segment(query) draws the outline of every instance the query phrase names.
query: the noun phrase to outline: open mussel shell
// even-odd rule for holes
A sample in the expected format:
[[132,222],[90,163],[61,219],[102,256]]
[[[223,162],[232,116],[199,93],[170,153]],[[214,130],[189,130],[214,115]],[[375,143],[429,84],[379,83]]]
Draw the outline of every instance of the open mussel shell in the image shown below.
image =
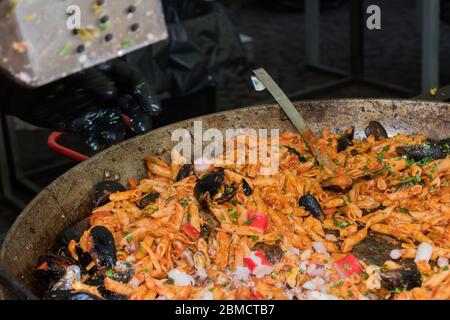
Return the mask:
[[313,217],[321,221],[323,221],[325,217],[325,215],[318,201],[314,196],[310,195],[305,195],[301,197],[299,201],[299,205],[304,207],[308,212],[310,212]]
[[367,137],[372,136],[374,136],[375,140],[377,141],[389,138],[388,134],[386,130],[380,122],[376,121],[371,121],[368,126],[365,130],[365,133]]
[[224,182],[225,177],[223,169],[218,171],[209,173],[206,174],[198,180],[194,188],[194,195],[197,200],[200,204],[203,210],[210,212],[209,203],[214,196],[218,193]]
[[251,187],[245,179],[243,179],[242,182],[242,189],[245,196],[251,196],[253,192],[252,188]]
[[352,250],[352,254],[369,265],[375,265],[382,266],[386,261],[391,259],[390,254],[392,250],[397,249],[399,244],[397,240],[386,235],[376,234],[378,233],[369,232],[368,236],[363,240],[356,245]]
[[337,148],[337,152],[341,152],[345,150],[350,146],[352,146],[354,145],[353,140],[354,139],[355,127],[353,126],[347,130],[338,138],[337,143],[338,143]]
[[90,253],[96,261],[97,266],[105,268],[112,268],[116,264],[117,260],[117,252],[114,238],[111,232],[106,228],[102,226],[96,226],[90,230],[90,237],[93,245]]
[[228,185],[224,185],[223,191],[220,196],[217,200],[217,203],[222,204],[227,202],[233,199],[236,194],[238,189],[238,185],[237,184],[233,182],[232,184]]
[[435,160],[444,159],[447,155],[448,151],[444,147],[437,144],[422,144],[424,145],[408,146],[400,146],[396,148],[396,152],[400,155],[405,156],[416,161],[420,161],[427,158]]
[[89,219],[84,219],[76,224],[71,226],[67,228],[63,231],[62,240],[63,244],[67,246],[73,239],[75,242],[79,242],[80,239],[84,233],[86,231],[89,229],[90,225]]
[[408,266],[404,266],[403,268],[383,273],[381,273],[381,283],[383,287],[391,291],[404,290],[411,290],[422,285],[421,274],[414,263],[410,263]]
[[306,157],[299,152],[299,151],[292,147],[285,145],[283,147],[287,148],[288,152],[294,155],[298,158],[299,162],[303,163],[307,162],[307,161]]
[[38,265],[36,271],[36,279],[42,282],[47,287],[52,283],[56,282],[63,278],[66,274],[69,267],[74,264],[67,257],[56,255],[48,255],[40,257],[38,261]]
[[99,293],[103,296],[101,297],[107,300],[128,300],[128,297],[108,290],[103,286],[99,286],[98,289]]
[[278,244],[271,245],[263,243],[257,243],[257,244],[253,246],[252,251],[260,251],[264,252],[266,258],[271,264],[275,264],[281,261],[281,260],[283,256],[283,251]]
[[56,291],[51,291],[46,294],[43,299],[46,300],[102,300],[101,298],[94,295],[90,293],[84,292],[78,292],[67,290],[54,290]]
[[144,196],[141,200],[137,202],[137,206],[141,209],[143,209],[152,204],[155,203],[158,198],[159,198],[160,194],[156,192],[152,192]]
[[116,181],[110,180],[112,181],[104,181],[97,184],[95,190],[95,205],[98,207],[103,205],[109,202],[109,198],[112,193],[122,192],[126,191],[126,189],[123,185]]
[[194,168],[192,164],[184,164],[180,169],[175,179],[177,182],[182,180],[190,176],[194,175]]

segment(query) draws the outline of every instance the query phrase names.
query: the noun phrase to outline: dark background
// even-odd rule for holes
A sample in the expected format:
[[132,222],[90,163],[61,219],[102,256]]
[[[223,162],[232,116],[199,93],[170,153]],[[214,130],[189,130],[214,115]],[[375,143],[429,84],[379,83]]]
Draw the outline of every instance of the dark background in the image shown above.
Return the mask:
[[[321,85],[340,78],[336,76],[305,67],[305,16],[301,8],[302,1],[286,1],[295,4],[296,9],[272,5],[276,1],[248,0],[222,0],[239,33],[250,37],[251,41],[246,46],[251,65],[264,67],[287,93],[291,93]],[[420,14],[416,5],[421,1],[409,0],[366,0],[363,5],[378,4],[382,11],[382,30],[365,31],[364,44],[365,76],[405,88],[414,93],[409,97],[405,94],[359,84],[351,84],[343,87],[314,94],[310,98],[373,97],[397,97],[408,98],[420,93],[421,83],[421,35]],[[16,166],[24,172],[28,179],[40,187],[44,187],[67,170],[76,164],[49,150],[46,141],[50,131],[31,127],[14,120],[16,129],[14,135],[17,160]],[[348,0],[338,1],[330,0],[328,8],[323,8],[321,15],[321,63],[348,73],[350,66],[350,41]],[[268,95],[254,92],[247,72],[230,81],[217,87],[216,106],[217,111],[232,109],[264,102],[269,99]],[[450,24],[442,19],[441,24],[440,74],[441,86],[450,84],[450,31]],[[20,210],[5,202],[0,202],[0,241]],[[19,189],[18,195],[27,202],[33,197],[33,193]],[[448,21],[449,11],[449,1],[442,1],[442,10]],[[82,149],[77,141],[65,141],[69,144]]]

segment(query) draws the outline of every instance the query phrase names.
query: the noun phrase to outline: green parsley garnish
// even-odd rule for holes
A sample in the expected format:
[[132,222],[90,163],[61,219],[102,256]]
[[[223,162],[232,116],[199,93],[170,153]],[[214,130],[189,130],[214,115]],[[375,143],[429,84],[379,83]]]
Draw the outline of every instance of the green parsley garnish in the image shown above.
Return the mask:
[[103,31],[101,32],[108,30],[109,28],[109,24],[107,23],[100,23],[99,26],[100,31]]
[[151,213],[156,213],[154,212],[158,211],[159,208],[157,207],[148,206],[143,209],[144,212],[149,211],[151,211]]
[[230,214],[230,218],[232,219],[233,223],[237,223],[238,222],[239,212],[235,211]]
[[68,44],[67,42],[61,50],[60,49],[59,55],[61,58],[67,55],[70,50],[72,46],[72,45],[69,41]]
[[107,271],[106,269],[105,275],[109,278],[114,278],[114,271],[112,269],[108,269]]
[[400,209],[399,212],[402,213],[406,214],[410,214],[409,210],[405,209]]
[[183,199],[182,204],[183,207],[187,207],[189,205],[189,201],[187,199]]
[[381,164],[383,162],[384,158],[384,152],[381,152],[376,155],[377,163]]
[[248,220],[245,222],[246,225],[250,225],[252,223],[256,220],[256,218],[252,218]]
[[132,44],[133,41],[131,37],[127,37],[123,39],[122,42],[122,47],[126,49],[127,48],[129,48]]
[[400,180],[402,184],[410,185],[413,186],[419,184],[422,180],[420,174],[415,175],[417,176],[403,178]]
[[350,223],[345,221],[343,222],[339,221],[334,219],[333,221],[333,225],[336,227],[341,228],[345,228],[349,226],[350,224]]

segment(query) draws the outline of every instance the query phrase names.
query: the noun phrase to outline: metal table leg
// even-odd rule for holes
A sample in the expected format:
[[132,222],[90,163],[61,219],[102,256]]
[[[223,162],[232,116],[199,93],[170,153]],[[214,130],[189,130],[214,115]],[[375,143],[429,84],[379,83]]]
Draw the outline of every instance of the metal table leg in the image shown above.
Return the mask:
[[431,88],[435,88],[439,87],[439,53],[440,45],[439,41],[440,37],[440,0],[421,0],[422,22],[422,94],[427,94]]

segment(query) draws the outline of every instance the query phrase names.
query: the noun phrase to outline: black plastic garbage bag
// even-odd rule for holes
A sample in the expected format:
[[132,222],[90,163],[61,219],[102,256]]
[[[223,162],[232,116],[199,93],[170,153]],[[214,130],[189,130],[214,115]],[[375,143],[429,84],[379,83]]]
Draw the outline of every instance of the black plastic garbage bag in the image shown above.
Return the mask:
[[233,24],[226,14],[224,9],[220,3],[201,0],[167,0],[163,2],[169,34],[169,39],[128,55],[127,62],[136,67],[144,73],[149,83],[155,85],[154,89],[161,99],[181,97],[232,79],[238,74],[246,70],[247,66],[245,51],[238,34]]

